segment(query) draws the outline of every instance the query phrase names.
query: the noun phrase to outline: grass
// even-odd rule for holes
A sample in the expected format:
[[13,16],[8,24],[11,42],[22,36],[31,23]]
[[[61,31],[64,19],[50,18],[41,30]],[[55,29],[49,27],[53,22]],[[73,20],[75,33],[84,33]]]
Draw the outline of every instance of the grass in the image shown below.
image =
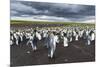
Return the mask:
[[[55,22],[43,21],[30,21],[18,20],[11,20],[11,24],[92,24],[90,23],[86,23],[74,22]],[[93,23],[93,25],[94,25],[94,24]]]
[[64,24],[66,26],[73,26],[84,27],[89,26],[90,28],[95,27],[95,24],[91,23],[86,23],[74,22],[55,22],[43,21],[30,21],[18,20],[11,20],[11,23],[9,23],[13,25],[14,24],[18,25],[16,24],[24,24],[22,25],[31,24]]

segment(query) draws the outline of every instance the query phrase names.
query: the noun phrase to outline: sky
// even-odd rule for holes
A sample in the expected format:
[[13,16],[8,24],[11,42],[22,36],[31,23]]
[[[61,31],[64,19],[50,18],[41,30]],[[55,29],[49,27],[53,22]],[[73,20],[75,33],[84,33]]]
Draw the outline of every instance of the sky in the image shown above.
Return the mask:
[[30,1],[32,2],[28,1],[21,1],[11,0],[11,6],[10,11],[11,9],[10,15],[11,13],[11,19],[14,20],[25,20],[40,21],[50,21],[65,22],[93,22],[94,24],[95,20],[95,6],[93,5],[84,5],[74,4],[58,3],[52,3],[42,2],[38,2]]

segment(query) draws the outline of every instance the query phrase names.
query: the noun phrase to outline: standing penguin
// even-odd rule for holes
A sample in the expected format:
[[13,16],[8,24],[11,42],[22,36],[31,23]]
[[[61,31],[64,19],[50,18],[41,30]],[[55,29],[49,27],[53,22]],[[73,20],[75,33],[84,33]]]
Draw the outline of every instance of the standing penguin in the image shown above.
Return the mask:
[[37,44],[40,39],[41,41],[41,37],[42,38],[40,33],[36,30],[34,30],[34,35],[33,44],[35,48],[36,51],[37,49]]
[[27,45],[30,44],[31,44],[33,51],[36,50],[36,49],[33,43],[34,35],[30,34],[29,37],[29,41],[28,39]]
[[19,37],[17,33],[14,33],[15,43],[17,45],[19,45]]
[[75,41],[78,41],[78,35],[79,37],[78,33],[79,32],[76,32]]
[[54,57],[54,53],[56,49],[56,45],[57,41],[55,34],[55,32],[50,32],[49,35],[48,48],[48,57],[53,58]]
[[91,39],[89,40],[91,40],[91,44],[94,44],[95,42],[95,32],[92,30],[91,29],[90,35]]
[[91,43],[91,37],[88,29],[86,32],[86,45],[90,45]]
[[92,33],[90,35],[91,37],[91,41],[94,41],[95,39],[95,33],[93,31],[89,32]]
[[10,45],[13,45],[14,43],[14,38],[13,33],[10,33]]
[[48,48],[48,32],[44,31],[43,34],[44,46]]
[[64,33],[63,42],[64,47],[67,47],[68,45],[68,40],[66,36],[66,33]]

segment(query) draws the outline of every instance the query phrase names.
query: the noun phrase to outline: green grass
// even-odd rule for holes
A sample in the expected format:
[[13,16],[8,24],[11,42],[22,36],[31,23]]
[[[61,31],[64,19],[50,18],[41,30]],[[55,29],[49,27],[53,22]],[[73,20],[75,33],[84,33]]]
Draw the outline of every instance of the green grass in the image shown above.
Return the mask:
[[19,20],[11,20],[11,24],[89,24],[91,23],[86,23],[74,22],[55,22],[43,21],[31,21]]
[[14,24],[24,24],[22,25],[29,24],[65,24],[65,26],[75,26],[84,27],[89,26],[91,29],[91,27],[95,27],[95,24],[91,23],[86,23],[74,22],[55,22],[43,21],[30,21],[18,20],[11,20],[11,24],[13,25]]

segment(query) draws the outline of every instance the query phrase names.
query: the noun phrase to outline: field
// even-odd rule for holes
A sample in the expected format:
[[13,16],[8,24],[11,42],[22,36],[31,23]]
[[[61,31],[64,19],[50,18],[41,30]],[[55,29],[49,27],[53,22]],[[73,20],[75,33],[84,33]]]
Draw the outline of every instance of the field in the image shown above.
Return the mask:
[[81,27],[86,28],[88,26],[90,28],[95,28],[95,24],[94,23],[90,24],[92,23],[87,23],[73,22],[56,22],[42,21],[23,21],[15,20],[11,20],[11,27],[12,27],[16,28],[14,27],[20,28],[18,27],[25,28],[33,28],[37,27],[41,28],[46,27],[60,27],[58,26],[63,27],[67,27],[65,26],[70,27],[70,26],[73,27]]
[[[35,65],[51,64],[65,63],[69,63],[82,62],[94,62],[95,60],[95,41],[92,42],[91,45],[85,45],[84,41],[81,39],[78,41],[74,41],[70,43],[69,42],[69,46],[65,48],[62,43],[57,44],[57,46],[55,54],[55,58],[51,59],[49,59],[47,55],[48,53],[47,54],[47,49],[44,47],[43,40],[42,40],[38,42],[38,47],[37,45],[38,50],[34,52],[33,52],[31,47],[30,45],[26,46],[26,43],[27,41],[22,42],[21,44],[17,46],[18,45],[11,45],[10,48],[11,54],[10,52],[11,57],[10,55],[10,60],[11,66],[20,66]],[[59,28],[66,27],[74,27],[72,26],[78,27],[87,28],[87,26],[90,28],[95,28],[95,24],[85,23],[78,23],[70,22],[72,23],[66,22],[68,23],[62,22],[54,22],[56,23],[50,22],[44,22],[40,21],[42,22],[33,21],[35,22],[31,21],[21,21],[11,20],[11,29],[25,29],[38,27],[40,28],[44,28],[53,27],[51,28],[57,27],[61,27]]]

